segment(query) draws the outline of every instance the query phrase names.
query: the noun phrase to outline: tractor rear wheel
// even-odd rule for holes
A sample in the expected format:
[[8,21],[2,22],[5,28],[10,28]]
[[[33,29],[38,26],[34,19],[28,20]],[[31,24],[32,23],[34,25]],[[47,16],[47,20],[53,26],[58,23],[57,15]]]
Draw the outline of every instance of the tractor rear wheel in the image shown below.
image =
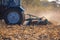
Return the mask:
[[22,16],[24,16],[22,12],[20,11],[18,10],[20,9],[10,9],[6,11],[4,15],[4,19],[7,25],[8,24],[14,24],[12,25],[17,24],[22,24],[24,17]]

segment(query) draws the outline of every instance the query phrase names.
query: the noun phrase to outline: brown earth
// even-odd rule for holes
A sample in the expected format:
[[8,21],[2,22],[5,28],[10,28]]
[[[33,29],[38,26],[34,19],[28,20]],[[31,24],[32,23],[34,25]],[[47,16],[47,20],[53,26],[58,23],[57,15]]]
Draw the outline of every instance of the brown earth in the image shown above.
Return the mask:
[[46,25],[34,26],[24,26],[20,25],[22,26],[16,25],[7,25],[3,22],[0,21],[0,40],[5,40],[3,39],[7,40],[6,38],[9,38],[7,39],[9,40],[9,39],[12,40],[60,40],[60,25]]

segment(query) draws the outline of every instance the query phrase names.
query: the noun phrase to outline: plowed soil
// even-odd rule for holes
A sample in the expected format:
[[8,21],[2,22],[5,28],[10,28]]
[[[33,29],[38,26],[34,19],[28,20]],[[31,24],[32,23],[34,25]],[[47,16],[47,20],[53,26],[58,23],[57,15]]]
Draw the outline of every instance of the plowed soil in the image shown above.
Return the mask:
[[60,40],[60,25],[51,25],[53,24],[49,25],[45,25],[35,26],[24,26],[20,25],[22,26],[16,25],[7,25],[3,22],[0,21],[0,40]]

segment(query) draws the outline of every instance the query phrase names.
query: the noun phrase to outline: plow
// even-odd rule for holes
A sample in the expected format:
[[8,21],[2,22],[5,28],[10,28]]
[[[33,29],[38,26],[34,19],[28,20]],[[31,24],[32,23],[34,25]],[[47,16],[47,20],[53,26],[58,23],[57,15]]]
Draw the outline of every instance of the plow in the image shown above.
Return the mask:
[[26,23],[25,21],[25,25],[47,25],[49,22],[47,18],[43,16],[44,17],[38,17],[34,15],[29,14],[25,14],[29,16],[29,18],[25,19]]

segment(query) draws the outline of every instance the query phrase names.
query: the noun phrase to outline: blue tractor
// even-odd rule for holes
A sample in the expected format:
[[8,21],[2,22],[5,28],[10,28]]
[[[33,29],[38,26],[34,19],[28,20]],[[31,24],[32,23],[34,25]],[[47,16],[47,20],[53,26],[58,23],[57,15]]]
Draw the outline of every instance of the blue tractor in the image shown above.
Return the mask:
[[20,4],[20,0],[0,0],[0,19],[4,19],[6,24],[22,24],[24,20],[24,11]]

